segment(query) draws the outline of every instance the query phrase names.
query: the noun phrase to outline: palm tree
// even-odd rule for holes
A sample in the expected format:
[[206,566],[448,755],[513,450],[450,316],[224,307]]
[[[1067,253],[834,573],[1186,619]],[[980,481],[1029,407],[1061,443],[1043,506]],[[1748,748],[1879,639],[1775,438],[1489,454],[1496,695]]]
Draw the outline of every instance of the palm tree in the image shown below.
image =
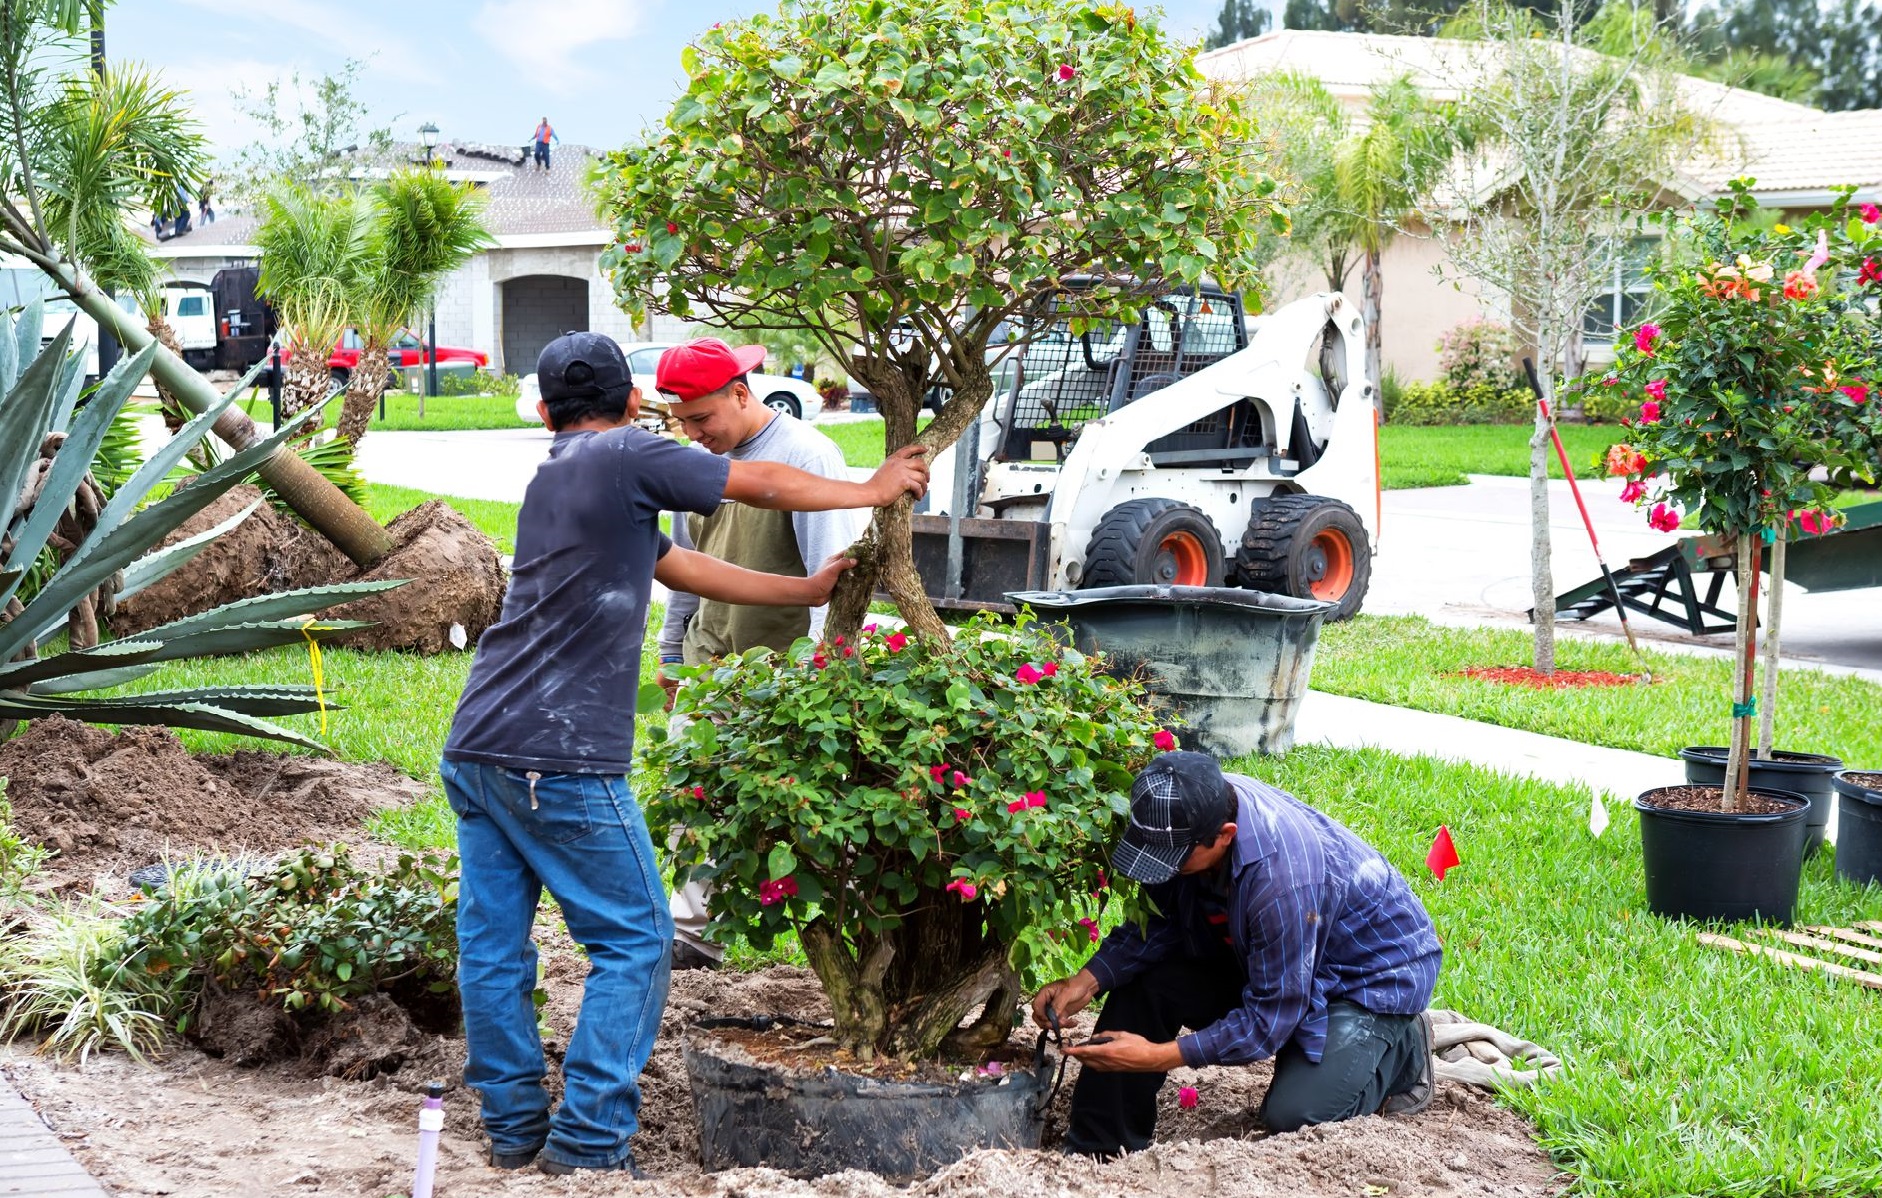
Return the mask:
[[317,195],[301,184],[287,182],[263,195],[264,217],[255,236],[260,255],[259,293],[273,305],[289,344],[280,411],[284,419],[325,400],[331,391],[328,362],[337,341],[351,322],[355,300],[359,294],[372,232],[373,208],[367,197],[355,191],[329,196]]
[[478,251],[495,243],[481,221],[484,203],[471,184],[452,184],[434,170],[421,168],[399,171],[373,189],[371,201],[374,210],[367,254],[352,278],[354,290],[350,306],[363,343],[360,365],[349,378],[338,434],[355,445],[364,434],[374,409],[387,385],[387,372],[377,367],[398,330],[434,302],[443,279]]
[[1382,254],[1406,221],[1415,216],[1451,157],[1440,111],[1427,100],[1407,74],[1373,87],[1365,128],[1350,133],[1335,149],[1330,180],[1333,190],[1332,241],[1359,253],[1362,272],[1362,310],[1367,330],[1367,372],[1375,384],[1381,377]]

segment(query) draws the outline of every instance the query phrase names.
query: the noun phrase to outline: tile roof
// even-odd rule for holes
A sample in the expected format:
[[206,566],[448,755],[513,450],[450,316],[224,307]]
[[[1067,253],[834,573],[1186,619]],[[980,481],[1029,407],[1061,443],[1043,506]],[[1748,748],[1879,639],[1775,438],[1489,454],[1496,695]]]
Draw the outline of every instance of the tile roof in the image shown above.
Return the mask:
[[[528,163],[523,148],[473,143],[440,146],[434,153],[443,160],[447,177],[473,180],[487,198],[486,225],[497,238],[552,234],[598,233],[606,227],[589,201],[582,184],[588,168],[600,152],[586,146],[558,144],[552,154],[553,169],[545,174]],[[189,256],[193,250],[212,255],[222,248],[252,246],[257,220],[252,214],[232,211],[209,225],[193,224],[188,234],[161,242],[163,257]],[[353,172],[360,178],[425,159],[422,145],[399,142],[383,153],[353,155]],[[152,236],[148,222],[140,230],[147,239]]]

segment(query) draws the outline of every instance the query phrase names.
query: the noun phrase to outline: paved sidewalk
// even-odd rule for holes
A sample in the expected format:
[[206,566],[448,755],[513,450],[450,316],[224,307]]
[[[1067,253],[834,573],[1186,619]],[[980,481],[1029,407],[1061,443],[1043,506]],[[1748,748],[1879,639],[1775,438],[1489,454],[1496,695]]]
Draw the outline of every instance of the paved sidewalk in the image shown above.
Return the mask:
[[75,1159],[9,1081],[0,1072],[0,1195],[41,1196],[48,1198],[109,1198],[108,1194]]

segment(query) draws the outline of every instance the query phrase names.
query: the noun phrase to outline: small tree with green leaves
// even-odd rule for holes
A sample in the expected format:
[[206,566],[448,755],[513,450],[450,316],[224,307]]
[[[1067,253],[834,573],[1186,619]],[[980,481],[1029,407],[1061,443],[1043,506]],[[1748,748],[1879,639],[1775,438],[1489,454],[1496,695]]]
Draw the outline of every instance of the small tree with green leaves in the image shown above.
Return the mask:
[[[998,0],[805,0],[709,30],[682,55],[689,83],[660,130],[610,156],[599,186],[618,238],[603,259],[625,304],[739,325],[809,331],[878,398],[890,451],[916,441],[933,453],[953,443],[991,396],[988,344],[997,327],[1062,293],[1068,275],[1092,274],[1097,285],[1070,294],[1076,317],[1133,316],[1150,292],[1212,276],[1229,287],[1250,284],[1261,231],[1286,225],[1249,150],[1254,124],[1240,96],[1209,85],[1155,23],[1114,2],[1035,6]],[[908,500],[881,512],[831,606],[830,632],[854,633],[879,579],[921,636],[946,635],[913,566]],[[921,397],[940,383],[952,397],[917,439]]]

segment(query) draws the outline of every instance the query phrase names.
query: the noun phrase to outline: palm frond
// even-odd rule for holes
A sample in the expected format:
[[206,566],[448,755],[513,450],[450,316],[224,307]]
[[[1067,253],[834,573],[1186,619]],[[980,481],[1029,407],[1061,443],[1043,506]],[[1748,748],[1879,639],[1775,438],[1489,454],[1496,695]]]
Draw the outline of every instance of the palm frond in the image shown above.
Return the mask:
[[322,197],[300,185],[286,184],[269,191],[263,198],[263,219],[255,236],[261,259],[258,291],[272,303],[298,346],[330,347],[350,321],[363,262],[368,258],[373,208],[366,198],[354,192]]

